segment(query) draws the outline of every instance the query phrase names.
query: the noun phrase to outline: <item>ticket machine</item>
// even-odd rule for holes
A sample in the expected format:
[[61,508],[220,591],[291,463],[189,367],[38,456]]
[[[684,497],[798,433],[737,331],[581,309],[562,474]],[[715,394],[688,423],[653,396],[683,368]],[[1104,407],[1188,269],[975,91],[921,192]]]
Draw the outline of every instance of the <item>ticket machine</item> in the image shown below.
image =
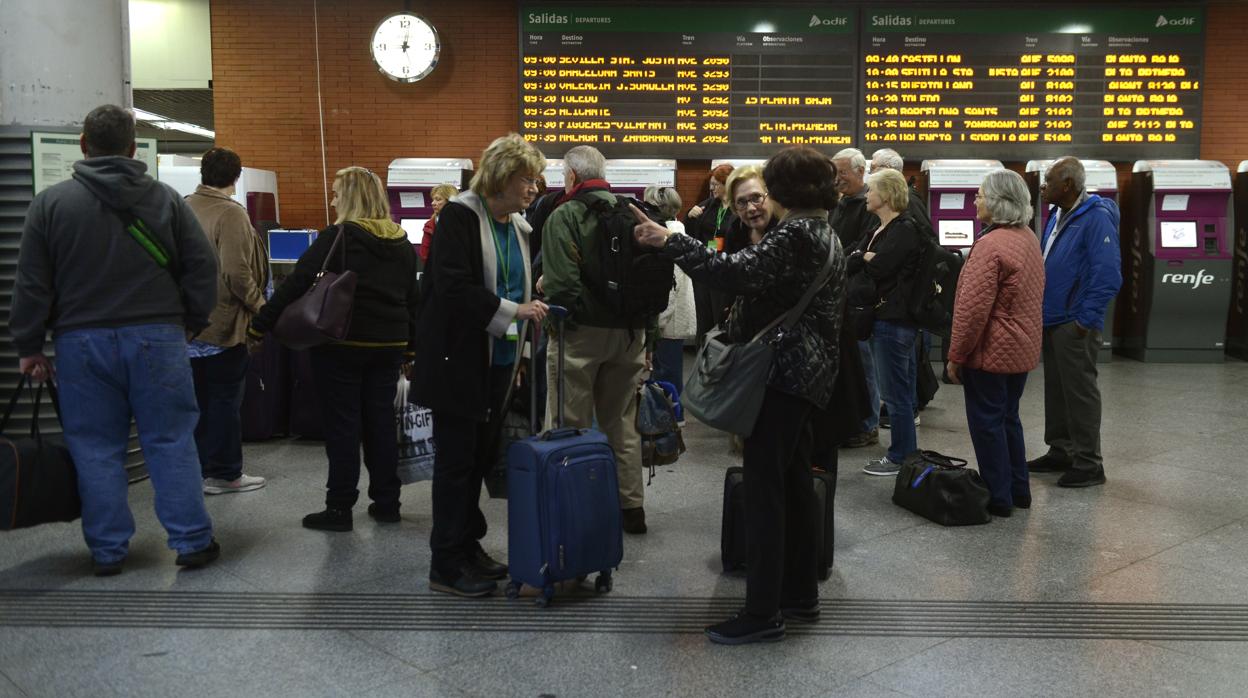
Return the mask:
[[1227,327],[1227,353],[1233,357],[1248,361],[1248,160],[1239,163],[1234,184],[1235,221],[1233,277],[1230,310]]
[[467,188],[471,180],[473,165],[471,159],[423,158],[400,158],[392,161],[389,166],[386,183],[392,219],[401,225],[414,245],[422,245],[424,225],[433,214],[431,192],[434,187],[443,184],[451,184],[461,191]]
[[925,197],[933,227],[937,233],[941,246],[964,252],[972,246],[982,225],[977,221],[974,199],[985,175],[994,170],[1003,169],[1002,162],[995,160],[924,160],[921,165],[921,183],[925,190]]
[[611,187],[611,191],[618,195],[630,196],[641,201],[645,189],[650,186],[675,187],[676,173],[676,161],[667,159],[614,159],[606,161],[605,176]]
[[[252,225],[259,229],[262,222],[280,222],[280,215],[276,173],[272,171],[243,167],[232,198],[245,207]],[[184,156],[162,156],[159,160],[158,174],[160,181],[170,185],[183,197],[192,194],[201,182],[200,163],[195,159]]]
[[[1042,238],[1044,229],[1051,215],[1048,206],[1043,203],[1041,196],[1040,189],[1049,168],[1055,160],[1030,160],[1026,165],[1024,177],[1029,187],[1033,209],[1033,217],[1032,228],[1038,238]],[[1081,160],[1085,173],[1085,190],[1119,203],[1117,171],[1113,164],[1107,161],[1095,160]],[[1105,329],[1102,334],[1102,346],[1098,356],[1098,362],[1103,363],[1111,361],[1114,332],[1115,301],[1111,301],[1106,311]]]
[[565,172],[564,161],[561,159],[552,159],[548,158],[546,161],[546,167],[542,174],[546,182],[547,192],[556,191],[563,191],[565,182]]
[[1220,162],[1192,160],[1177,161],[1139,161],[1133,167],[1130,222],[1122,228],[1124,281],[1117,308],[1120,336],[1116,351],[1131,358],[1156,362],[1223,362],[1232,286],[1233,199],[1229,170]]

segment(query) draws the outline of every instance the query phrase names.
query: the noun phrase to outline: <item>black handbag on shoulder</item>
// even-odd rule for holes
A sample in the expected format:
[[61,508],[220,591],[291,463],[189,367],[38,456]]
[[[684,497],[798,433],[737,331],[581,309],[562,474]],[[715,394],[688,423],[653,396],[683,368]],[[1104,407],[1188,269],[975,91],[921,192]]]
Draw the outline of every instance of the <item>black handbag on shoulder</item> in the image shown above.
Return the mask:
[[894,486],[893,503],[943,526],[975,525],[988,523],[991,519],[987,509],[990,498],[989,490],[978,472],[967,468],[967,461],[926,450],[911,453],[901,466]]
[[[76,471],[68,451],[57,439],[43,436],[39,429],[39,414],[43,391],[42,383],[36,391],[29,436],[14,437],[6,432],[18,399],[29,378],[23,374],[0,423],[0,531],[34,526],[45,523],[73,521],[81,516],[81,502],[78,491]],[[59,405],[54,385],[50,381],[47,385],[59,420]]]

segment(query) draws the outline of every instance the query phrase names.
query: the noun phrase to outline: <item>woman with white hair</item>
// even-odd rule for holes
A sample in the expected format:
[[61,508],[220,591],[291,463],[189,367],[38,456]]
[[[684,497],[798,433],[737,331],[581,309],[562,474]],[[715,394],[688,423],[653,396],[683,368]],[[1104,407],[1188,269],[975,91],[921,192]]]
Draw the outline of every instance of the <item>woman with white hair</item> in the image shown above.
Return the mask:
[[[669,294],[668,306],[658,317],[659,338],[653,356],[653,376],[655,380],[672,383],[678,396],[684,391],[683,370],[683,349],[685,341],[697,335],[697,319],[693,281],[678,267],[674,268],[674,284]],[[676,233],[686,233],[685,226],[675,218],[682,205],[681,197],[675,189],[668,187],[651,186],[644,191],[643,200],[657,210],[668,229]]]
[[1026,223],[1033,217],[1029,191],[1022,177],[1011,170],[996,170],[985,177],[975,199],[978,220],[988,226],[971,249],[958,281],[947,370],[952,382],[964,385],[967,419],[979,469],[991,492],[989,511],[996,516],[1009,517],[1013,507],[1029,508],[1031,503],[1023,430],[1018,412],[1028,372],[1037,367],[1041,357],[1042,335],[1042,304],[1045,280],[1044,262],[1036,236]]

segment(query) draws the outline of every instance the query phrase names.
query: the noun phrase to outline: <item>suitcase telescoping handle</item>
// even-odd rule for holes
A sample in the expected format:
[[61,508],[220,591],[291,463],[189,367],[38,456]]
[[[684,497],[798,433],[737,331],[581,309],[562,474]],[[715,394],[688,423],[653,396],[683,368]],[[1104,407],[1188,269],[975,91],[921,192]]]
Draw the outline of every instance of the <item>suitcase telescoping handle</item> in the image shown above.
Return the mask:
[[[557,399],[556,421],[555,425],[547,425],[549,431],[562,428],[564,424],[564,354],[565,338],[563,329],[564,323],[570,312],[566,307],[555,305],[548,306],[549,314],[554,320],[559,344],[557,370]],[[531,321],[532,331],[532,344],[530,354],[530,433],[537,434],[537,401],[537,357],[540,340],[541,323]]]

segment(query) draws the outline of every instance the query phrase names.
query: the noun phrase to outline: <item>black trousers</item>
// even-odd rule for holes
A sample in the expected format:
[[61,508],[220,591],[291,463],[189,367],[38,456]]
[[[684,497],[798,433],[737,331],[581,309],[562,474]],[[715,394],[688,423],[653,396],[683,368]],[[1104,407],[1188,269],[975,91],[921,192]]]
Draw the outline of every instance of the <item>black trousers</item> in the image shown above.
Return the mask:
[[311,349],[310,356],[325,424],[325,448],[329,464],[326,501],[328,508],[351,509],[359,498],[360,454],[362,445],[364,464],[369,473],[368,496],[381,508],[398,507],[401,484],[397,475],[398,449],[394,402],[402,355],[401,348],[365,348],[335,345],[327,345]]
[[213,356],[190,359],[195,389],[200,415],[195,431],[195,439],[203,477],[232,481],[238,479],[242,473],[242,423],[240,410],[243,402],[248,364],[248,354],[245,346],[239,344]]
[[479,505],[483,480],[493,466],[497,455],[497,425],[502,413],[503,404],[513,368],[509,365],[491,367],[489,386],[492,421],[483,422],[439,411],[433,412],[433,436],[435,445],[434,474],[432,489],[433,523],[430,541],[432,556],[431,567],[444,578],[455,579],[488,531],[487,521]]
[[758,420],[751,436],[744,441],[745,520],[747,528],[747,573],[746,612],[759,617],[774,617],[783,602],[807,602],[817,598],[817,549],[813,533],[818,525],[818,506],[811,473],[812,434],[810,420],[814,407],[810,402],[768,388]]

